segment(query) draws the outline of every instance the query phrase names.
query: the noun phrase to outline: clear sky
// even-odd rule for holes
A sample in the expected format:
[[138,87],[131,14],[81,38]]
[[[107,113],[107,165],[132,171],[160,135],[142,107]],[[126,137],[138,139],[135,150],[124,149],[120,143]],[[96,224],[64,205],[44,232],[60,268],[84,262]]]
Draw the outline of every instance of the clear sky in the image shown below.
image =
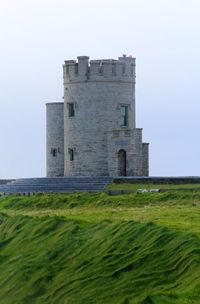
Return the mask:
[[136,92],[137,126],[143,128],[143,141],[150,142],[150,175],[200,175],[200,118],[200,87],[199,83],[200,65],[200,0],[16,0],[0,0],[0,119],[0,178],[45,176],[45,102],[62,101],[63,92],[62,83],[62,65],[65,59],[73,59],[80,55],[89,55],[91,59],[104,58],[116,58],[124,54],[136,56]]

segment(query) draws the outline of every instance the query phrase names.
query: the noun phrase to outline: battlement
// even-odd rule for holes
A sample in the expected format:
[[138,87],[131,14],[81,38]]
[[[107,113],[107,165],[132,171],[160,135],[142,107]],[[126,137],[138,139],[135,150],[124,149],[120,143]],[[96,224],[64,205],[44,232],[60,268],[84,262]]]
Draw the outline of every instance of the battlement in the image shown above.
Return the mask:
[[123,57],[119,57],[118,60],[111,59],[107,59],[89,60],[89,56],[78,56],[77,59],[79,60],[66,60],[63,66],[63,73],[64,83],[78,82],[83,81],[111,81],[116,82],[114,81],[129,82],[135,82],[135,58],[131,56],[128,57],[124,54]]

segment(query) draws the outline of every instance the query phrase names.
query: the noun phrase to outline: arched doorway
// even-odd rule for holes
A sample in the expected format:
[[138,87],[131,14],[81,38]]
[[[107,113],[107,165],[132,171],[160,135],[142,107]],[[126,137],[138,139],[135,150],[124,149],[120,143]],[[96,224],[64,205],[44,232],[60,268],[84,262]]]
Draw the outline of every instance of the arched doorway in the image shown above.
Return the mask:
[[118,172],[119,176],[126,176],[126,151],[122,149],[120,151],[119,149],[118,156]]

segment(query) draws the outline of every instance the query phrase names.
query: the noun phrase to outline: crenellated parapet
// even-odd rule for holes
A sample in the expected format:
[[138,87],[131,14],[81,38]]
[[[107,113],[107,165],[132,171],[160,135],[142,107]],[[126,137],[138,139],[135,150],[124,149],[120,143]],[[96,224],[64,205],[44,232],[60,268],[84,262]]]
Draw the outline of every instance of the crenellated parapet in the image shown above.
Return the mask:
[[111,59],[91,60],[89,61],[89,56],[80,56],[76,58],[79,60],[67,60],[63,66],[63,71],[64,83],[78,82],[87,81],[110,81],[131,82],[135,83],[135,59],[131,56],[128,57],[124,55],[123,57],[119,57],[118,60]]

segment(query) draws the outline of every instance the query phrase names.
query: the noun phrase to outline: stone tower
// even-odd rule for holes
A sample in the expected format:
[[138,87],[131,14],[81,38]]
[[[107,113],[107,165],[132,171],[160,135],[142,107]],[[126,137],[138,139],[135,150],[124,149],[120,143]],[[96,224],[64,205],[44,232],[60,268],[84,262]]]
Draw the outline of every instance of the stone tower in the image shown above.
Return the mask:
[[93,60],[89,61],[89,57],[85,56],[79,56],[78,61],[72,60],[65,61],[63,68],[64,90],[64,103],[47,103],[47,176],[148,176],[149,169],[148,152],[148,143],[142,143],[142,129],[136,128],[135,117],[135,58],[123,56],[116,60],[109,59]]

